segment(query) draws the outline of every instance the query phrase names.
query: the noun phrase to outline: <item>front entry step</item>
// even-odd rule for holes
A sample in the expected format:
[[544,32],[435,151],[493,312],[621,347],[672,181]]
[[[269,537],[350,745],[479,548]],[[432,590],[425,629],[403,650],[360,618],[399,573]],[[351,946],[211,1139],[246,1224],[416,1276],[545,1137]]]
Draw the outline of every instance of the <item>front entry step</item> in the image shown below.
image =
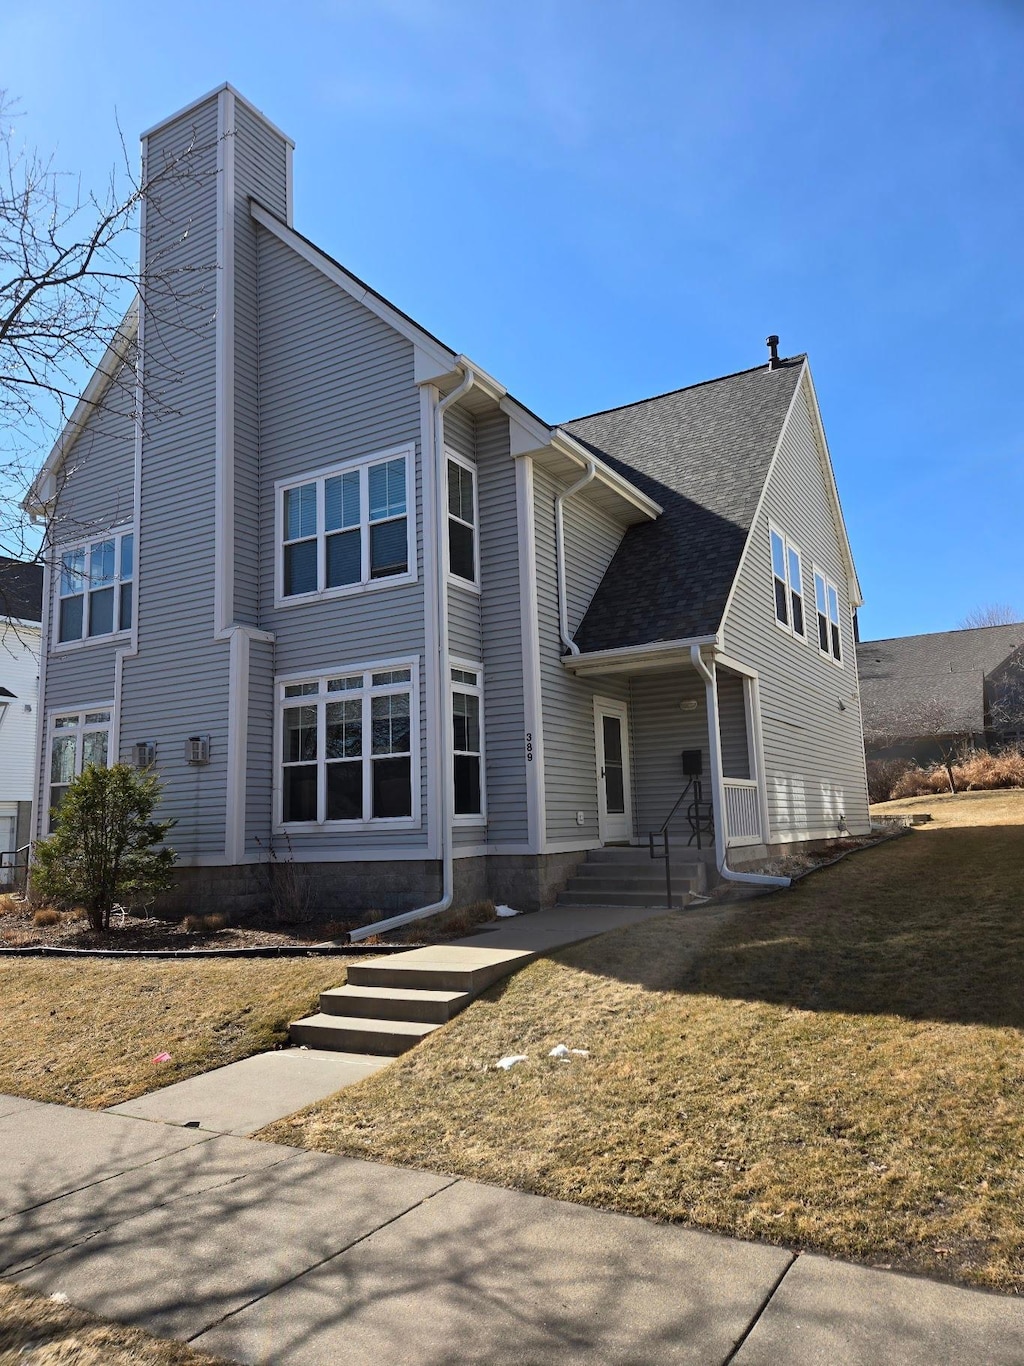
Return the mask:
[[[586,861],[580,865],[564,890],[559,894],[557,904],[567,907],[603,906],[668,908],[664,861],[651,859],[647,850],[639,847],[606,846],[588,852]],[[682,909],[706,887],[706,870],[704,865],[681,851],[674,851],[671,863],[672,909]]]
[[[664,880],[659,889],[642,891],[628,890],[608,890],[591,886],[580,891],[573,881],[572,885],[558,895],[557,905],[567,907],[593,907],[668,908]],[[693,894],[688,890],[679,892],[673,879],[672,908],[682,910],[689,902]]]
[[347,985],[321,992],[319,1013],[291,1023],[290,1032],[292,1043],[337,1051],[396,1056],[418,1043],[465,1008],[478,993],[532,961],[537,955],[533,951],[444,945],[413,950],[349,966]]

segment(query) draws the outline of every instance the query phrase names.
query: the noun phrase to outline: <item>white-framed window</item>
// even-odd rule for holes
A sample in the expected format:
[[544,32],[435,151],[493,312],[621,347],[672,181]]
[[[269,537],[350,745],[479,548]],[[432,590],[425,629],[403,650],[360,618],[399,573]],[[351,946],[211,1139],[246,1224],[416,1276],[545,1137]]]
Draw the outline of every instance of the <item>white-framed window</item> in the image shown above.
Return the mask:
[[803,572],[801,551],[776,527],[769,523],[769,529],[776,623],[783,629],[802,639],[806,639]]
[[481,666],[457,660],[451,666],[451,687],[454,799],[453,812],[456,824],[481,824],[486,818],[483,747],[483,680]]
[[275,484],[277,537],[276,606],[283,606],[416,580],[414,472],[414,447],[410,444],[293,479],[279,481]]
[[414,824],[419,816],[418,666],[415,658],[336,669],[326,673],[278,679],[278,765],[277,824],[290,828],[388,823]]
[[842,665],[843,657],[840,626],[839,597],[837,586],[814,565],[814,579],[818,642],[819,651],[833,659],[837,664]]
[[130,531],[113,531],[101,538],[60,549],[57,579],[57,644],[64,645],[118,634],[131,629],[134,604],[134,534]]
[[61,711],[51,714],[49,732],[48,798],[48,830],[54,830],[59,809],[70,783],[91,765],[109,766],[110,760],[110,740],[112,703],[93,709],[77,711]]
[[447,549],[449,574],[463,584],[479,589],[479,562],[477,473],[472,463],[446,448],[447,466],[448,513],[448,532]]

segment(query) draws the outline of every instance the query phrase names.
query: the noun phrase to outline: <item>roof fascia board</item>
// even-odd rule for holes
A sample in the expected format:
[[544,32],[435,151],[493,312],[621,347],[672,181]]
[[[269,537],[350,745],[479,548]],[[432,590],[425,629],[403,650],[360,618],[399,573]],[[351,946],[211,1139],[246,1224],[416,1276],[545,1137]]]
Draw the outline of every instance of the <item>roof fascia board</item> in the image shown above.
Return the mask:
[[561,663],[566,669],[573,673],[588,672],[619,671],[651,665],[663,665],[673,662],[675,655],[683,656],[689,665],[691,646],[718,648],[720,641],[718,634],[670,641],[581,653],[575,656],[563,656]]
[[585,467],[593,463],[597,470],[599,480],[650,519],[654,520],[663,513],[663,507],[643,493],[626,479],[611,468],[561,428],[554,428],[551,444],[558,450]]
[[851,606],[857,608],[863,605],[863,597],[853,557],[831,459],[809,362],[805,359],[804,366],[811,404],[812,415],[820,442],[819,455],[826,484],[831,496],[836,523],[850,581]]
[[34,516],[44,513],[46,504],[53,495],[49,486],[72,451],[75,443],[90,416],[102,403],[106,393],[125,360],[138,332],[139,307],[137,298],[119,325],[81,396],[44,463],[36,475],[22,504],[23,508]]
[[769,466],[765,476],[745,542],[722,614],[720,625],[720,632],[724,629],[753,542],[758,529],[769,485],[776,468],[784,441],[797,401],[801,394],[803,379],[807,364],[806,359],[802,362],[800,377],[797,382],[781,428]]
[[[430,371],[434,377],[450,374],[458,359],[454,353],[439,345],[432,337],[401,314],[335,262],[254,200],[250,200],[250,213],[254,220],[392,328],[412,343],[422,355],[419,359],[418,369],[421,374]],[[429,382],[425,378],[417,382]]]
[[276,125],[259,109],[228,82],[223,82],[211,90],[190,102],[172,114],[164,118],[144,131],[139,137],[144,140],[188,115],[224,92],[230,92],[238,103],[246,107],[248,111],[261,120],[265,125],[279,136],[294,150],[295,141]]

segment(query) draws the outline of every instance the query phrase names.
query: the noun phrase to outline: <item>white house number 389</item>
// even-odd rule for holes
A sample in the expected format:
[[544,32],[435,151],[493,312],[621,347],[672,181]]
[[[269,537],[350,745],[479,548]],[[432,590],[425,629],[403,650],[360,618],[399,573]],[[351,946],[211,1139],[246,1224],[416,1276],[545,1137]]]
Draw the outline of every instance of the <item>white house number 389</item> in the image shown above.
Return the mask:
[[534,762],[534,750],[532,732],[526,732],[526,756],[527,762]]

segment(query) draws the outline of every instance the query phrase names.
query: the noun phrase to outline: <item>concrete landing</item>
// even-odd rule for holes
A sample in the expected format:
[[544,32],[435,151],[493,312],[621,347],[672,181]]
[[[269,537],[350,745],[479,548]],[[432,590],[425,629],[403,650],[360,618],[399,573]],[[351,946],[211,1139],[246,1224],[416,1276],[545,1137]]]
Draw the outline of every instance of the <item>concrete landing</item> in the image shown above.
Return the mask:
[[685,913],[662,908],[639,907],[576,906],[556,908],[488,923],[472,934],[451,942],[453,946],[487,946],[493,949],[515,949],[538,955],[614,930],[664,916]]
[[255,1055],[110,1108],[109,1113],[197,1129],[201,1131],[246,1136],[373,1073],[389,1059],[360,1054],[310,1049],[290,1049]]

